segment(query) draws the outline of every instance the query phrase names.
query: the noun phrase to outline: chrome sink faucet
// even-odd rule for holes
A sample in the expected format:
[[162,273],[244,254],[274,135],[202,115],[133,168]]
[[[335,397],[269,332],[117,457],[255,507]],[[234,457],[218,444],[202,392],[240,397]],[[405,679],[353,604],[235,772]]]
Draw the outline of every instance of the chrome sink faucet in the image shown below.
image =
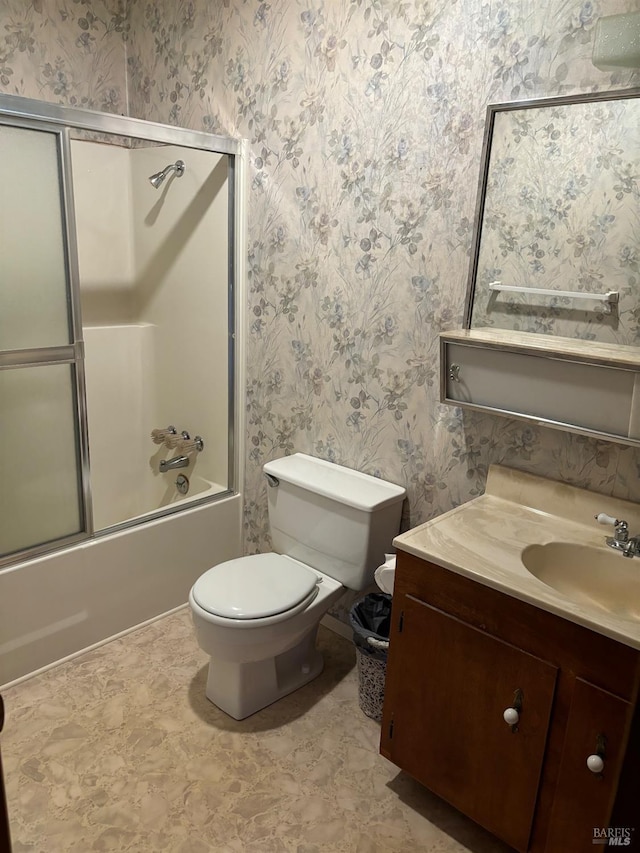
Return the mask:
[[614,536],[606,538],[606,545],[614,549],[621,551],[624,557],[629,557],[640,556],[640,536],[630,537],[628,525],[626,521],[617,519],[604,513],[600,513],[594,517],[601,524],[614,525]]

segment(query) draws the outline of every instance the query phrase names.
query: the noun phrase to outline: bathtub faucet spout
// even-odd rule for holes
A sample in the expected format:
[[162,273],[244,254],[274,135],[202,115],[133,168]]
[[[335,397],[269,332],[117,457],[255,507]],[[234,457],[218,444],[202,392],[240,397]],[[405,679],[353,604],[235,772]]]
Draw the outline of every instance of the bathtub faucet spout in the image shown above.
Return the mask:
[[181,455],[168,460],[161,460],[159,464],[159,469],[161,473],[181,468],[188,467],[190,461],[188,456],[184,455]]

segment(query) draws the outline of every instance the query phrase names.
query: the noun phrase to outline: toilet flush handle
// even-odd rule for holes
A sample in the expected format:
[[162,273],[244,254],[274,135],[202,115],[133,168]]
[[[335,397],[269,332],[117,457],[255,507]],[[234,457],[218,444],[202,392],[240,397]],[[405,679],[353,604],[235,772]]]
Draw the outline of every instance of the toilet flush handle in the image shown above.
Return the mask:
[[271,487],[275,487],[279,486],[279,479],[276,477],[270,474],[265,472],[265,475],[269,486]]

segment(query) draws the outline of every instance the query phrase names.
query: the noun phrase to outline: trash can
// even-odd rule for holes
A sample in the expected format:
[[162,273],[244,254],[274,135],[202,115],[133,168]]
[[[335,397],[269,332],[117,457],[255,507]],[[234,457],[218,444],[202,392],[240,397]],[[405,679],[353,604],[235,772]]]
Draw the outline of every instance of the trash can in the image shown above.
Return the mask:
[[388,654],[392,596],[384,593],[370,593],[354,603],[350,611],[350,619],[356,651],[359,687],[359,705],[364,714],[380,723],[382,716],[387,658]]

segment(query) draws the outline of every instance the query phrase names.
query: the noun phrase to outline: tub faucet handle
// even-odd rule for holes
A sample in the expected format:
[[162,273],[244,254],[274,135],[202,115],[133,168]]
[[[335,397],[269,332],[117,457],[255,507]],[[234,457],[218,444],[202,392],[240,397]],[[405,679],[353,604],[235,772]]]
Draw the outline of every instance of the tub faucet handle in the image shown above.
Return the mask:
[[168,437],[176,434],[176,427],[170,424],[167,428],[163,429],[154,428],[151,432],[151,438],[154,443],[158,445],[166,443]]
[[183,453],[201,452],[204,447],[204,440],[199,436],[195,436],[195,439],[190,439],[187,434],[187,437],[179,441],[177,444],[178,449]]
[[180,434],[175,433],[170,435],[166,437],[165,442],[166,446],[171,449],[175,449],[181,446],[184,441],[190,439],[189,433],[183,430]]

